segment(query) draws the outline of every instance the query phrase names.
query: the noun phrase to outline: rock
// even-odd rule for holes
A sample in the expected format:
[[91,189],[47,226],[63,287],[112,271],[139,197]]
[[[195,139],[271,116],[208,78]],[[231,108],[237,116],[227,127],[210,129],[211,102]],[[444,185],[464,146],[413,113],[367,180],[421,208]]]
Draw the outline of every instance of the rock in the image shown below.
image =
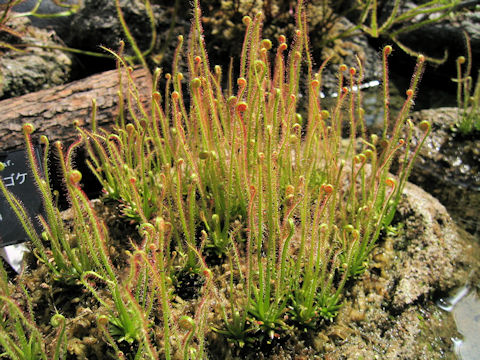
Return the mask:
[[[442,202],[455,220],[461,224],[463,228],[473,234],[480,234],[480,138],[477,130],[470,135],[464,136],[453,129],[458,117],[457,108],[440,108],[438,109],[424,110],[417,112],[412,115],[415,124],[423,120],[432,122],[432,131],[421,151],[420,155],[415,164],[409,180],[425,189]],[[416,138],[421,135],[417,129]]]
[[[379,241],[378,248],[374,250],[374,261],[364,275],[347,293],[345,304],[335,322],[337,326],[347,326],[350,330],[344,332],[349,335],[341,341],[331,337],[323,343],[324,349],[333,348],[325,353],[325,358],[332,359],[358,358],[369,359],[456,359],[453,350],[452,338],[458,336],[452,314],[440,309],[435,303],[438,296],[465,284],[472,272],[475,279],[472,283],[478,283],[480,272],[478,261],[480,251],[479,244],[472,241],[471,237],[462,235],[458,230],[444,207],[433,197],[415,185],[407,184],[395,218],[400,221],[396,226],[398,231],[396,235],[390,235]],[[358,319],[358,312],[363,313],[363,319]]]
[[[119,48],[120,40],[125,40],[126,44],[126,53],[132,56],[133,52],[129,45],[125,34],[120,22],[114,1],[106,0],[85,0],[80,8],[71,18],[71,22],[65,26],[60,26],[56,28],[59,35],[70,47],[97,52],[104,52],[99,45],[115,50]],[[158,36],[152,52],[149,56],[161,56],[161,52],[169,49],[171,54],[176,44],[176,35],[188,33],[190,11],[175,13],[174,5],[170,4],[161,6],[152,4],[152,10],[154,14],[156,29]],[[144,2],[133,0],[121,0],[120,5],[124,18],[131,33],[141,51],[149,49],[152,38],[151,25]],[[170,29],[173,20],[175,26]],[[162,49],[164,45],[168,49]]]
[[[281,35],[286,35],[288,45],[293,41],[295,28],[295,1],[267,1],[252,3],[248,1],[239,1],[236,7],[235,2],[223,1],[220,7],[216,6],[216,2],[204,0],[202,6],[207,43],[213,45],[209,53],[220,59],[224,59],[224,65],[228,65],[229,58],[234,58],[236,67],[241,51],[241,46],[237,46],[243,42],[245,27],[241,21],[243,15],[248,15],[253,18],[257,12],[262,12],[265,18],[262,37],[272,40],[274,47],[278,46],[277,38]],[[338,90],[338,66],[344,63],[348,66],[358,68],[357,56],[361,59],[364,72],[364,82],[380,79],[382,74],[381,61],[378,51],[371,47],[366,36],[362,34],[336,40],[331,43],[326,43],[327,37],[333,37],[354,26],[347,18],[336,15],[332,17],[334,25],[326,31],[324,20],[330,16],[331,8],[326,9],[325,4],[318,1],[306,2],[309,16],[308,21],[309,38],[310,42],[309,47],[313,57],[315,72],[326,58],[331,58],[323,73],[322,82],[323,91],[328,96]]]
[[[125,54],[134,55],[118,17],[115,1],[105,0],[88,0],[80,2],[80,6],[71,16],[65,16],[40,18],[33,16],[29,17],[33,24],[37,27],[55,31],[58,36],[69,47],[80,51],[86,51],[107,54],[99,47],[101,45],[113,50],[118,50],[121,40],[126,41]],[[169,71],[172,63],[174,51],[177,45],[177,35],[184,35],[187,39],[191,17],[191,4],[183,4],[189,11],[183,11],[181,1],[177,4],[165,1],[157,2],[151,6],[155,21],[156,35],[152,50],[146,57],[150,67],[163,66]],[[144,2],[136,0],[120,0],[120,4],[126,23],[141,51],[145,51],[151,46],[152,34],[151,26]],[[80,53],[76,53],[76,61],[74,65],[75,79],[81,78],[115,68],[115,61],[109,58],[90,56]],[[36,13],[42,14],[56,14],[65,9],[55,4],[54,0],[43,0]],[[36,4],[36,0],[27,0],[15,6],[15,11],[28,12]],[[78,0],[64,0],[69,4],[79,4]]]
[[[428,67],[421,82],[437,89],[436,94],[429,99],[421,99],[425,104],[424,108],[447,106],[455,106],[456,84],[450,80],[457,78],[456,67],[456,59],[460,56],[468,57],[464,32],[470,37],[473,63],[471,76],[476,79],[478,71],[475,66],[480,60],[480,11],[470,11],[466,8],[461,8],[462,4],[469,4],[471,9],[475,4],[471,1],[459,1],[460,8],[439,21],[433,21],[439,13],[434,13],[426,17],[420,16],[414,20],[427,19],[433,22],[413,31],[401,34],[398,39],[406,47],[414,51],[439,60],[447,55],[446,62],[439,64],[433,64],[434,68]],[[406,55],[399,59],[394,58],[395,66],[401,69],[411,64],[410,56]],[[405,1],[404,6],[415,7],[419,1],[411,2]],[[438,98],[442,92],[450,93],[449,98],[442,94],[446,99],[439,100]],[[425,92],[419,91],[425,96]]]
[[[20,41],[24,44],[31,44],[32,46],[21,47],[22,51],[9,50],[0,56],[0,98],[6,98],[13,97],[63,84],[69,80],[71,74],[72,64],[72,57],[68,54],[59,50],[48,48],[48,46],[61,46],[62,44],[56,37],[55,32],[39,29],[32,26],[27,18],[21,17],[19,18],[12,18],[7,25],[21,35]],[[18,38],[7,38],[6,42],[14,45],[20,43]],[[47,46],[47,48],[37,47],[39,46]]]
[[[292,41],[295,28],[295,2],[286,3],[278,1],[253,4],[241,1],[237,7],[228,1],[222,2],[220,8],[215,1],[205,0],[201,4],[206,41],[211,59],[211,65],[221,64],[226,74],[230,58],[234,58],[234,74],[237,69],[245,28],[242,22],[243,15],[248,14],[254,17],[257,12],[262,11],[266,17],[263,36],[272,40],[275,46],[279,45],[276,40],[280,34],[286,34],[288,44]],[[36,25],[49,29],[53,29],[67,46],[77,49],[102,53],[99,44],[114,50],[118,49],[120,40],[127,40],[118,18],[114,2],[107,0],[86,0],[74,15],[66,17],[41,19],[32,18]],[[323,7],[315,2],[309,5],[309,11],[312,15],[309,20],[311,45],[316,69],[325,58],[331,56],[332,58],[324,72],[322,84],[324,93],[331,94],[338,90],[337,74],[339,65],[345,62],[348,66],[358,67],[356,55],[362,60],[364,69],[364,82],[381,78],[381,64],[378,52],[369,45],[366,36],[362,35],[337,40],[325,47],[323,26],[318,20]],[[177,10],[171,3],[160,2],[152,5],[157,33],[157,40],[148,59],[150,66],[165,66],[165,72],[169,72],[172,63],[174,50],[177,44],[176,36],[181,34],[187,38],[191,21],[191,4],[180,4]],[[127,24],[142,51],[149,48],[152,35],[148,16],[144,4],[135,0],[121,0],[120,5]],[[77,79],[112,68],[116,65],[112,60],[78,55],[80,65],[75,68]],[[353,26],[346,18],[339,17],[332,32],[340,32]],[[39,12],[44,13],[58,12],[58,8],[49,1],[44,1]],[[18,10],[27,11],[32,5],[30,0],[19,5]],[[186,74],[185,64],[181,62],[180,69]],[[127,54],[132,55],[132,51],[126,44]]]
[[[44,15],[47,14],[58,14],[70,9],[55,3],[55,0],[43,0],[38,5],[38,0],[23,0],[12,7],[12,10],[19,13],[24,13],[31,12],[37,6],[36,14]],[[33,25],[40,28],[56,29],[62,26],[67,26],[70,21],[69,16],[54,16],[50,17],[38,16],[28,16]],[[79,0],[61,0],[62,4],[76,6],[79,2]],[[7,0],[0,1],[0,2],[3,3]]]
[[[65,26],[58,26],[56,29],[59,35],[69,46],[85,50],[101,52],[100,45],[113,49],[118,49],[120,40],[126,39],[120,23],[115,5],[115,1],[103,0],[86,0],[75,14],[71,16],[71,22]],[[143,50],[147,49],[151,39],[151,34],[149,20],[143,3],[135,0],[121,0],[120,5],[124,16],[133,36],[137,41],[140,48]]]
[[[324,93],[328,96],[338,91],[338,68],[340,64],[346,64],[349,68],[352,67],[359,70],[359,67],[357,58],[361,60],[364,74],[363,84],[372,81],[380,81],[382,77],[382,65],[380,53],[369,44],[368,37],[364,34],[359,34],[342,39],[335,40],[333,44],[321,47],[321,44],[317,43],[321,38],[317,35],[319,29],[315,29],[312,25],[310,36],[311,46],[314,49],[322,49],[321,57],[314,59],[318,62],[323,58],[330,56],[333,57],[322,74],[322,84]],[[336,23],[335,28],[340,32],[355,26],[347,18],[341,17]],[[344,84],[348,87],[348,79]]]
[[[470,12],[460,12],[428,25],[426,25],[415,31],[406,33],[400,37],[400,41],[413,49],[434,57],[442,58],[446,49],[449,55],[450,61],[454,62],[457,57],[461,55],[466,55],[464,32],[467,34],[471,42],[472,52],[473,58],[478,60],[480,57],[480,13],[474,11]],[[453,67],[450,72],[455,73],[455,67]],[[433,19],[435,15],[433,14],[429,17]]]
[[398,210],[401,220],[404,225],[405,236],[404,240],[397,240],[393,245],[394,251],[402,250],[395,254],[395,264],[391,272],[391,280],[394,284],[391,291],[392,300],[391,305],[394,309],[401,309],[424,298],[429,298],[436,292],[444,292],[454,287],[462,284],[465,274],[458,275],[458,267],[461,262],[462,249],[458,239],[459,235],[457,229],[445,208],[439,201],[428,194],[418,187],[408,183],[404,191],[405,200]]
[[[86,51],[105,53],[99,45],[117,51],[121,40],[126,41],[125,52],[126,56],[134,54],[119,20],[114,0],[85,0],[77,12],[70,17],[68,23],[52,21],[46,26],[54,28],[65,43],[70,47]],[[177,9],[175,3],[165,1],[157,2],[151,6],[155,21],[156,38],[150,53],[146,55],[146,59],[151,69],[158,66],[164,67],[164,73],[171,71],[174,51],[177,45],[177,35],[184,35],[186,43],[190,26],[191,14],[191,5],[178,3]],[[152,33],[150,21],[144,3],[137,0],[120,0],[120,6],[127,25],[140,50],[144,52],[150,47],[152,39]],[[78,71],[83,71],[85,76],[114,68],[116,63],[110,59],[79,55],[83,67]],[[182,71],[187,70],[181,66]]]

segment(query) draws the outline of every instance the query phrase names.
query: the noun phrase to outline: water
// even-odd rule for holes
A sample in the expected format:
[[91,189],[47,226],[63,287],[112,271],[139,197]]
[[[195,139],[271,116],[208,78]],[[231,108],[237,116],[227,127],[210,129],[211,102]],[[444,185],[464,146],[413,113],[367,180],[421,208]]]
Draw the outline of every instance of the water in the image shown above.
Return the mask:
[[476,360],[480,359],[480,299],[477,289],[467,285],[456,291],[454,295],[446,299],[442,299],[438,302],[438,306],[445,311],[451,312],[455,320],[458,332],[461,334],[462,338],[452,338],[454,346],[455,353],[460,360]]

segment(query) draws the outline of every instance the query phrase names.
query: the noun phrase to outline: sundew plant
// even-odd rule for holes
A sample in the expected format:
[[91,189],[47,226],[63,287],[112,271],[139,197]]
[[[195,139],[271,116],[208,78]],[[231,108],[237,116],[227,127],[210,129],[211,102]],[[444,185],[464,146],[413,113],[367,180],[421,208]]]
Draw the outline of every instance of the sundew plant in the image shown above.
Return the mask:
[[467,57],[463,56],[458,57],[456,61],[457,78],[454,80],[457,84],[457,104],[458,110],[456,128],[462,135],[468,135],[476,130],[480,130],[480,83],[479,79],[480,75],[480,70],[477,75],[477,79],[475,84],[471,73],[472,63],[472,52],[470,39],[466,32],[464,32],[467,52]]
[[[342,304],[346,283],[355,281],[369,267],[369,257],[383,229],[391,223],[414,159],[430,130],[428,122],[418,124],[424,135],[414,146],[411,141],[414,124],[408,119],[426,58],[419,56],[403,106],[395,119],[389,115],[388,59],[393,49],[387,45],[382,52],[383,69],[384,127],[380,134],[369,134],[365,124],[361,98],[362,64],[353,69],[341,64],[338,70],[338,96],[336,104],[327,110],[321,103],[322,72],[326,62],[317,67],[310,55],[306,14],[301,0],[296,9],[297,28],[294,38],[262,39],[262,14],[242,18],[246,29],[238,70],[225,73],[219,66],[211,67],[204,42],[199,1],[195,0],[191,32],[184,52],[184,38],[180,37],[170,73],[152,72],[152,95],[147,107],[131,77],[132,68],[122,59],[122,52],[112,53],[117,59],[121,82],[119,115],[112,130],[98,129],[93,115],[91,129],[78,128],[79,138],[65,153],[59,143],[55,143],[73,213],[73,227],[61,224],[54,197],[47,186],[49,176],[40,174],[31,150],[31,125],[24,126],[31,166],[45,203],[47,217],[40,220],[45,232],[37,234],[19,201],[0,183],[1,190],[25,225],[38,258],[57,283],[81,285],[95,304],[101,353],[110,358],[153,359],[205,359],[210,357],[209,339],[221,336],[236,349],[255,349],[300,330],[315,329],[335,318]],[[122,240],[125,262],[120,266],[111,249],[119,244],[109,237],[106,225],[80,186],[81,173],[72,166],[72,153],[83,145],[89,154],[87,163],[104,188],[103,203],[119,203],[120,215],[135,226],[143,241]],[[1,298],[2,313],[14,318],[20,327],[2,320],[0,330],[2,339],[25,338],[24,345],[39,338],[28,309],[16,306],[3,279]],[[56,347],[42,345],[37,352],[61,355],[68,351],[68,318],[59,311]],[[196,278],[196,289],[190,299],[184,294],[185,277]],[[17,360],[15,349],[2,345],[5,354]],[[181,58],[188,64],[188,75],[178,71]],[[398,166],[396,175],[389,172],[394,162]],[[163,75],[166,88],[158,89]]]

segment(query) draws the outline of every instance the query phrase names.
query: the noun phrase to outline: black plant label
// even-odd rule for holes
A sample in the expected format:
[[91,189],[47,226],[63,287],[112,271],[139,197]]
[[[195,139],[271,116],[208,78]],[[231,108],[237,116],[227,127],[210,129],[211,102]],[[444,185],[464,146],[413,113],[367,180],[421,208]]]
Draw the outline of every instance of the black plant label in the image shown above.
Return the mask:
[[[15,152],[0,153],[0,162],[4,163],[5,167],[0,174],[6,187],[24,206],[29,215],[32,222],[38,231],[40,227],[37,217],[42,211],[42,200],[29,165],[28,160],[24,151],[13,151]],[[16,244],[26,241],[28,237],[21,223],[10,206],[2,192],[0,190],[0,247]],[[35,153],[38,159],[40,159],[40,149],[35,147]]]

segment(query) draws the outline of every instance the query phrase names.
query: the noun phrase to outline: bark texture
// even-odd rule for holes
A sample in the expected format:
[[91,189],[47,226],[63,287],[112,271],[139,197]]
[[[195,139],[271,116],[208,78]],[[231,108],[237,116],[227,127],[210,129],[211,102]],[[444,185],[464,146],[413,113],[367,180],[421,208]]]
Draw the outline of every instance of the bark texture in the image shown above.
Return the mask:
[[[73,123],[77,120],[82,127],[89,127],[91,122],[92,108],[92,100],[96,99],[97,109],[96,116],[98,127],[108,127],[112,125],[119,113],[119,74],[117,70],[112,70],[63,85],[14,98],[0,101],[0,151],[9,151],[21,149],[24,144],[22,129],[22,125],[28,122],[33,124],[36,130],[35,134],[46,135],[51,142],[58,140],[68,143],[76,139],[77,135]],[[151,77],[148,71],[141,69],[133,71],[132,76],[139,91],[141,100],[145,107],[148,107],[151,91]],[[122,83],[126,83],[125,75]],[[125,99],[127,94],[124,88]]]

